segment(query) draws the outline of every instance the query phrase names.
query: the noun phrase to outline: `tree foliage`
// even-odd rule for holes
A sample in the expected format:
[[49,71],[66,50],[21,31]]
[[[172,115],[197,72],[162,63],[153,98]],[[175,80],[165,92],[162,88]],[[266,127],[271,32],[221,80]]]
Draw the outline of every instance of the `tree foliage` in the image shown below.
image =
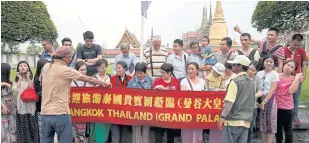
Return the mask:
[[54,40],[53,41],[53,48],[56,49],[60,46],[59,45],[58,41]]
[[42,53],[43,49],[42,47],[34,44],[32,44],[28,46],[27,49],[27,53],[30,55],[38,55]]
[[255,9],[251,19],[251,22],[255,28],[259,31],[273,27],[277,28],[281,32],[303,32],[309,28],[309,2],[307,1],[259,1]]
[[8,42],[14,41],[19,42],[34,41],[39,42],[43,38],[56,39],[58,35],[56,28],[51,19],[46,7],[43,2],[39,1],[1,1],[1,40]]
[[80,41],[75,48],[76,51],[77,49],[77,48],[82,46],[83,45]]
[[14,41],[12,43],[12,41],[10,42],[2,42],[1,45],[1,53],[6,54],[18,54],[20,52],[19,47],[19,43]]

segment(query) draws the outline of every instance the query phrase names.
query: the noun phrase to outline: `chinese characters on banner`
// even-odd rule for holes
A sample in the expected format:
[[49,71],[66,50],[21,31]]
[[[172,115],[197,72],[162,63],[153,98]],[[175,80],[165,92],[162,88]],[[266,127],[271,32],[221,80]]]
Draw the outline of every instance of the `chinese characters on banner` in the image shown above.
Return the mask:
[[226,92],[213,92],[181,91],[166,91],[152,90],[130,89],[107,89],[94,87],[92,88],[71,88],[70,107],[70,112],[73,122],[102,122],[116,124],[133,125],[150,126],[154,126],[168,128],[192,128],[213,129],[217,129],[217,123],[220,118],[221,109],[223,106],[223,100]]

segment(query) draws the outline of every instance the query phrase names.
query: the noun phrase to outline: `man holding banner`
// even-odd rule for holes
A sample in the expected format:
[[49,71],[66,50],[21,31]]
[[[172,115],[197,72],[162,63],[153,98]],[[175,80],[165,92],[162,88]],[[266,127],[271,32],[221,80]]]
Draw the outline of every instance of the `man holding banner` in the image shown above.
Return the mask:
[[233,79],[232,79],[228,86],[226,96],[224,100],[224,106],[222,110],[221,117],[220,121],[219,121],[218,125],[221,129],[223,122],[224,124],[223,137],[223,143],[230,143],[234,142],[241,143],[247,143],[248,133],[250,127],[250,123],[252,120],[255,101],[255,90],[254,90],[257,86],[254,81],[249,78],[246,72],[248,69],[250,62],[247,56],[242,55],[238,55],[233,61],[229,61],[227,62],[233,64],[232,70],[238,75]]
[[79,72],[69,67],[68,66],[72,59],[73,52],[71,47],[67,46],[64,46],[57,48],[53,55],[52,62],[47,64],[43,67],[41,76],[42,92],[41,118],[42,122],[42,141],[50,143],[54,142],[54,135],[56,131],[59,143],[68,143],[72,141],[72,124],[70,112],[69,107],[69,102],[70,92],[72,80],[78,80],[106,87],[110,86],[110,84],[101,81],[92,77],[87,76],[83,75]]

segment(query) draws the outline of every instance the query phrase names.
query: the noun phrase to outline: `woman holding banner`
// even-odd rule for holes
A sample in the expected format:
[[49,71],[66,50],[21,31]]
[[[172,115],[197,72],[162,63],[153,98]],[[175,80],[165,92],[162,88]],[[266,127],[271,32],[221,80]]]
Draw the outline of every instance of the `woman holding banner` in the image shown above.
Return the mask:
[[[171,64],[165,63],[160,67],[161,71],[162,78],[158,78],[154,83],[152,87],[153,89],[162,90],[179,90],[180,88],[179,82],[177,78],[176,79],[173,73],[173,65]],[[155,143],[161,143],[163,142],[164,130],[163,128],[155,127]],[[167,143],[174,143],[174,133],[176,129],[166,129],[167,133]]]
[[[90,123],[90,137],[91,143],[93,142],[98,143],[103,143],[107,142],[109,135],[110,128],[110,124],[109,123],[105,123],[93,122],[94,123]],[[96,65],[98,73],[96,75],[95,73],[95,78],[96,78],[104,82],[110,83],[110,74],[109,76],[106,72],[106,70],[108,66],[108,61],[105,59],[100,59],[96,61]]]
[[[136,64],[135,68],[135,72],[136,76],[132,79],[129,82],[127,87],[129,88],[148,89],[152,89],[153,81],[153,80],[150,76],[146,76],[147,68],[147,67],[146,63],[142,62],[140,62]],[[149,135],[150,130],[148,129],[151,127],[147,126],[132,126],[132,131],[133,129],[132,136],[132,143],[148,143],[150,142]]]
[[[116,63],[116,75],[112,76],[110,80],[111,84],[112,84],[112,88],[127,88],[127,86],[132,77],[128,75],[126,75],[126,71],[128,70],[128,66],[126,62],[124,61],[120,61]],[[132,126],[124,125],[120,125],[112,124],[111,127],[111,133],[112,143],[128,143],[132,140],[129,139],[131,138],[128,131],[131,127]]]
[[[186,69],[188,74],[187,77],[182,80],[180,84],[181,85],[180,90],[188,91],[201,91],[205,90],[205,80],[199,77],[198,78],[198,73],[199,67],[197,63],[196,62],[192,62],[188,64]],[[182,129],[181,132],[182,142],[185,143],[202,143],[203,141],[203,129]]]

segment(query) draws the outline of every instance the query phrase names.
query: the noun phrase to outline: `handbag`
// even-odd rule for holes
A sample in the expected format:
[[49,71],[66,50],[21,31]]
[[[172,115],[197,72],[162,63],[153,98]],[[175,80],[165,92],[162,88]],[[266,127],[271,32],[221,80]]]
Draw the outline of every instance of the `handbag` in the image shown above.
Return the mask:
[[38,100],[38,98],[37,93],[36,93],[34,88],[33,87],[30,87],[26,88],[20,96],[21,100],[24,102],[37,102]]
[[193,87],[190,81],[189,77],[187,77],[187,80],[190,86],[191,90],[192,91],[193,91]]

